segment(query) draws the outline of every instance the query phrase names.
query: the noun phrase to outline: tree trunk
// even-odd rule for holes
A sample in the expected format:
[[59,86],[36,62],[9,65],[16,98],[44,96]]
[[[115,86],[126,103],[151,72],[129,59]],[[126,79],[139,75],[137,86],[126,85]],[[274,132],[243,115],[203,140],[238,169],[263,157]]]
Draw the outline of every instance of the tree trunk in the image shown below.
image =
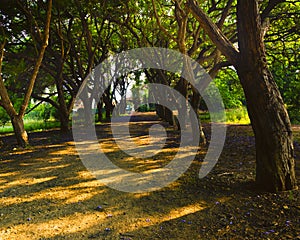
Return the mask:
[[55,79],[56,81],[56,87],[58,95],[58,97],[59,109],[58,107],[60,118],[60,128],[61,132],[68,132],[69,130],[69,115],[66,101],[65,96],[63,84],[64,79],[63,78],[63,70],[64,62],[62,58],[61,58],[57,60],[56,68],[57,70],[57,74]]
[[170,108],[164,107],[165,109],[165,120],[172,126],[174,126],[175,122],[174,123],[174,118],[172,110],[168,109]]
[[24,123],[23,118],[18,115],[14,115],[16,116],[11,117],[11,120],[13,127],[15,135],[15,136],[17,140],[18,145],[22,147],[26,147],[29,143],[28,140],[28,136],[26,131],[24,127]]
[[102,122],[103,118],[102,115],[103,101],[102,100],[98,102],[97,105],[97,109],[98,113],[97,111],[97,117],[99,122]]
[[161,119],[165,119],[165,114],[164,107],[163,106],[159,104],[155,104],[156,113]]
[[256,143],[256,182],[262,189],[273,192],[293,189],[297,187],[296,183],[293,150],[293,141],[290,121],[281,96],[272,75],[267,66],[263,35],[257,0],[238,0],[237,9],[238,40],[239,46],[239,51],[237,51],[232,43],[201,9],[199,8],[194,0],[188,0],[188,6],[192,14],[198,21],[200,25],[209,36],[212,41],[226,57],[236,67],[246,98],[248,111],[255,137]]
[[180,78],[180,79],[175,87],[175,90],[179,91],[183,97],[180,101],[179,103],[178,110],[178,118],[180,123],[184,123],[180,127],[179,125],[180,129],[186,129],[186,118],[188,114],[187,107],[188,89],[188,83],[184,78]]
[[256,182],[262,189],[274,192],[288,190],[296,188],[296,181],[294,167],[294,159],[293,142],[291,124],[281,96],[271,73],[267,67],[265,49],[260,25],[261,21],[259,16],[257,0],[239,0],[237,9],[238,19],[238,34],[240,53],[240,57],[237,66],[238,74],[246,96],[248,111],[255,137],[256,143]]
[[6,88],[4,84],[4,80],[2,78],[2,64],[4,55],[4,51],[5,41],[0,47],[0,104],[6,111],[10,117],[14,130],[17,141],[20,146],[25,147],[28,143],[28,136],[26,131],[25,131],[23,118],[26,110],[28,106],[37,76],[44,56],[45,50],[48,45],[49,33],[51,17],[52,7],[52,0],[49,0],[48,3],[47,15],[45,24],[45,28],[44,32],[43,39],[41,39],[42,45],[37,58],[32,74],[21,105],[18,115],[11,101]]
[[[196,89],[192,88],[193,94],[191,98],[191,105],[193,109],[190,109],[190,114],[191,124],[193,132],[193,139],[194,141],[199,138],[200,144],[206,144],[206,138],[202,128],[201,122],[198,111],[199,110],[201,97],[199,93]],[[193,111],[197,114],[196,115],[197,118],[195,122],[194,119],[191,114],[191,111]],[[198,131],[193,130],[193,129],[197,129],[198,127]],[[200,134],[200,137],[195,134]]]
[[60,118],[60,131],[64,133],[68,132],[70,130],[69,125],[69,114],[64,112],[61,109],[59,114]]
[[108,103],[105,103],[105,113],[106,119],[104,120],[109,121],[111,120],[111,118],[113,110],[113,106],[114,105],[110,104],[110,102],[106,102]]

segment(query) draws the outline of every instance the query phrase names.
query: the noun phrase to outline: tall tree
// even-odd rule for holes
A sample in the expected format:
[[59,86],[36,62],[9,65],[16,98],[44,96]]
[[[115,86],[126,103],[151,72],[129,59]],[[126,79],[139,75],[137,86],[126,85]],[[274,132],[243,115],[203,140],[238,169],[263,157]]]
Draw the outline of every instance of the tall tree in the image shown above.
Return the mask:
[[237,70],[246,98],[248,111],[255,137],[256,143],[256,183],[265,190],[273,192],[293,189],[297,187],[295,176],[293,142],[291,124],[281,96],[273,77],[267,66],[265,49],[263,37],[265,30],[263,26],[265,16],[281,1],[275,0],[270,0],[267,5],[261,17],[257,0],[238,0],[237,9],[237,33],[239,50],[237,50],[232,43],[218,27],[198,5],[194,0],[188,0],[187,5],[194,16],[213,42],[232,64]]
[[[35,89],[33,97],[40,100],[50,103],[57,111],[60,122],[61,131],[65,132],[69,130],[69,120],[72,110],[76,94],[87,75],[90,73],[93,67],[101,62],[108,56],[112,43],[115,39],[115,27],[110,20],[111,11],[106,7],[111,7],[111,3],[105,1],[100,4],[90,1],[84,3],[76,0],[65,2],[55,2],[53,8],[53,20],[51,26],[51,33],[50,37],[51,47],[47,48],[45,55],[46,60],[43,65],[42,70],[51,76],[53,85],[55,85],[56,90],[55,94],[57,97],[53,98],[52,94],[47,96],[41,89]],[[85,101],[86,109],[91,102]],[[86,113],[86,117],[91,116]],[[92,119],[87,119],[88,123]]]
[[[22,4],[23,3],[18,2],[19,7],[22,11],[22,12],[26,17],[28,22],[32,27],[32,31],[38,33],[39,37],[42,41],[37,44],[38,46],[40,43],[40,48],[35,63],[22,103],[18,111],[16,108],[15,108],[11,100],[5,85],[5,79],[2,78],[2,66],[5,48],[6,41],[8,40],[4,38],[0,48],[0,94],[1,98],[0,100],[0,104],[6,111],[10,117],[14,130],[17,141],[19,145],[25,147],[28,143],[28,136],[26,131],[24,127],[24,123],[23,119],[26,110],[29,103],[36,79],[42,62],[46,48],[48,44],[49,32],[51,18],[52,4],[52,0],[49,0],[47,9],[45,25],[44,29],[44,33],[42,35],[40,28],[34,18],[30,11],[31,10]],[[1,25],[3,35],[5,36],[5,31]],[[15,16],[8,16],[12,17],[11,21],[14,21]]]

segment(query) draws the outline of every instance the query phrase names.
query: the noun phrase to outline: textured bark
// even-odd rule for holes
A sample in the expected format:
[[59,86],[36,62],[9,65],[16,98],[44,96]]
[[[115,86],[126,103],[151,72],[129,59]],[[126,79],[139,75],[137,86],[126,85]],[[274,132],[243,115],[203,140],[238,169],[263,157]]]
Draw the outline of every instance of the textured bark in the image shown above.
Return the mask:
[[[23,118],[29,103],[34,86],[44,55],[46,48],[48,45],[49,33],[51,16],[52,6],[52,0],[49,0],[48,3],[47,15],[45,25],[45,30],[44,35],[37,35],[40,37],[41,47],[28,85],[23,100],[23,101],[18,114],[11,101],[1,75],[3,57],[4,55],[4,42],[0,48],[1,52],[0,59],[0,94],[1,98],[0,100],[0,104],[6,111],[10,117],[14,130],[15,136],[19,145],[25,147],[28,143],[28,136],[25,130]],[[20,6],[24,11],[28,18],[32,18],[31,14],[23,6],[19,1]],[[37,32],[41,33],[39,29],[36,25]]]
[[188,101],[188,83],[184,78],[180,78],[180,79],[175,87],[175,91],[176,90],[181,93],[181,94],[183,97],[182,99],[178,101],[178,119],[181,124],[182,122],[182,124],[178,126],[180,131],[180,129],[186,129],[186,125],[188,113],[187,105]]
[[[191,123],[193,131],[193,139],[194,141],[199,137],[199,140],[200,144],[206,144],[206,138],[202,128],[201,120],[200,119],[200,115],[198,114],[198,110],[200,106],[200,103],[201,97],[199,93],[196,89],[192,88],[193,94],[191,100],[191,105],[193,109],[190,109],[190,115]],[[191,111],[194,111],[196,114],[197,119],[196,121],[192,120],[194,119],[191,115]],[[198,132],[201,135],[199,136],[197,136]],[[198,129],[198,131],[194,130],[197,129]]]
[[[274,192],[294,189],[297,187],[295,175],[293,148],[293,142],[291,124],[281,96],[272,75],[267,67],[265,49],[263,39],[263,35],[257,0],[238,0],[237,13],[239,51],[238,52],[218,27],[197,5],[194,0],[188,0],[188,7],[193,15],[209,36],[212,41],[226,57],[236,68],[246,97],[248,111],[255,137],[256,143],[256,182],[262,189]],[[280,2],[274,0],[273,2]]]
[[16,115],[11,117],[11,120],[13,127],[15,135],[15,136],[17,140],[18,145],[22,147],[26,147],[29,143],[28,140],[28,136],[26,131],[24,127],[24,124],[23,117],[18,116],[20,115]]
[[98,121],[101,122],[102,122],[103,119],[102,114],[103,102],[101,99],[97,104],[97,108],[98,114],[97,112]]
[[224,34],[217,25],[212,22],[212,21],[201,8],[200,9],[195,1],[196,0],[188,0],[187,3],[187,8],[188,8],[204,30],[217,47],[227,58],[231,63],[235,65],[237,61],[237,50],[230,41]]
[[56,70],[57,68],[56,85],[58,96],[58,100],[59,106],[58,111],[59,109],[60,123],[60,128],[61,132],[68,132],[69,130],[69,110],[66,103],[65,98],[65,96],[63,86],[63,69],[64,61],[61,59],[59,59],[57,63]]
[[69,125],[69,114],[68,114],[65,112],[61,111],[61,109],[58,111],[60,111],[59,113],[60,127],[60,131],[63,132],[68,132],[70,130]]
[[244,90],[247,101],[248,112],[255,135],[256,145],[256,181],[259,186],[268,191],[279,191],[288,190],[296,188],[296,183],[294,167],[293,137],[292,136],[291,124],[281,96],[272,75],[267,67],[265,49],[262,36],[260,15],[259,17],[257,1],[253,0],[240,0],[238,3],[238,35],[240,51],[240,56],[237,67],[239,77]]

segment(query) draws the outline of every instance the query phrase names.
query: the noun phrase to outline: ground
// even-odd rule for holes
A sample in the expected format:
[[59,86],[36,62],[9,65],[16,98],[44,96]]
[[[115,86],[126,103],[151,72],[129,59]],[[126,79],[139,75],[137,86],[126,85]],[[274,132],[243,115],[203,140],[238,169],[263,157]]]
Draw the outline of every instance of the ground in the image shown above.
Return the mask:
[[[0,240],[27,239],[124,239],[251,239],[300,239],[300,195],[299,190],[284,192],[275,194],[257,191],[253,182],[255,175],[255,160],[254,137],[250,126],[246,125],[228,125],[225,147],[217,164],[205,178],[199,180],[198,175],[207,147],[203,146],[188,170],[178,180],[164,188],[150,193],[124,193],[107,187],[95,179],[91,173],[87,171],[77,154],[71,134],[61,134],[56,130],[29,134],[31,146],[24,149],[16,148],[13,136],[1,136],[2,145],[0,153]],[[163,152],[146,161],[136,161],[120,152],[111,137],[108,123],[97,126],[102,148],[117,165],[132,171],[142,171],[163,166],[171,160],[178,145],[178,134],[167,127],[170,139]],[[160,123],[152,116],[142,116],[131,123],[131,131],[137,142],[142,142],[151,122]],[[300,159],[300,126],[294,126],[295,136],[295,148],[298,184],[300,173],[299,169]],[[204,130],[209,137],[210,125],[205,123]]]

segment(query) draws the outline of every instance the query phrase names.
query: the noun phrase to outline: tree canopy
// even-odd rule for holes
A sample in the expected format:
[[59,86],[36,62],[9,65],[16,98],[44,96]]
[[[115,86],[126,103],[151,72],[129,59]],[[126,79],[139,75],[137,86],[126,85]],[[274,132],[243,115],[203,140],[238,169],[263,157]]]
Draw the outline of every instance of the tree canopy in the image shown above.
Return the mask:
[[[0,77],[0,116],[3,123],[11,119],[19,144],[24,146],[28,143],[27,134],[24,128],[23,118],[30,102],[50,104],[60,122],[62,131],[68,131],[75,98],[84,80],[94,67],[113,54],[139,47],[163,47],[176,50],[191,57],[205,68],[218,86],[227,108],[247,106],[256,137],[258,160],[262,169],[262,174],[266,173],[265,168],[270,168],[273,172],[288,168],[285,176],[278,175],[266,183],[272,185],[271,190],[283,190],[295,187],[292,174],[289,181],[288,173],[293,167],[292,140],[289,117],[286,112],[287,108],[292,122],[299,122],[300,91],[299,66],[299,48],[300,4],[295,0],[290,1],[278,0],[248,0],[244,3],[240,0],[197,1],[193,0],[125,1],[117,0],[111,1],[105,0],[99,1],[89,0],[53,1],[35,1],[5,0],[0,8],[1,29],[0,42],[1,46]],[[184,96],[186,101],[190,100],[194,110],[198,111],[201,104],[201,97],[197,91],[182,78],[162,71],[150,70],[143,73],[149,82],[160,82],[175,88]],[[128,84],[125,76],[108,88],[98,105],[99,113],[105,105],[106,117],[109,118],[117,100],[115,90],[124,95]],[[157,113],[171,124],[176,125],[171,112],[156,105]],[[179,118],[185,118],[187,114],[186,102],[178,103]],[[264,147],[268,148],[276,155],[260,156]],[[269,135],[265,130],[266,126],[280,133],[280,135]],[[277,143],[288,142],[288,146],[280,147]],[[285,152],[289,152],[288,159],[281,159]],[[287,133],[286,138],[279,139],[282,132]],[[258,106],[257,100],[261,101],[264,110]],[[278,164],[273,164],[270,159],[278,159]],[[267,178],[257,179],[262,183]],[[91,103],[83,102],[86,107]],[[200,120],[197,126],[201,130]],[[274,143],[276,148],[271,150]],[[274,138],[275,143],[269,140]]]

